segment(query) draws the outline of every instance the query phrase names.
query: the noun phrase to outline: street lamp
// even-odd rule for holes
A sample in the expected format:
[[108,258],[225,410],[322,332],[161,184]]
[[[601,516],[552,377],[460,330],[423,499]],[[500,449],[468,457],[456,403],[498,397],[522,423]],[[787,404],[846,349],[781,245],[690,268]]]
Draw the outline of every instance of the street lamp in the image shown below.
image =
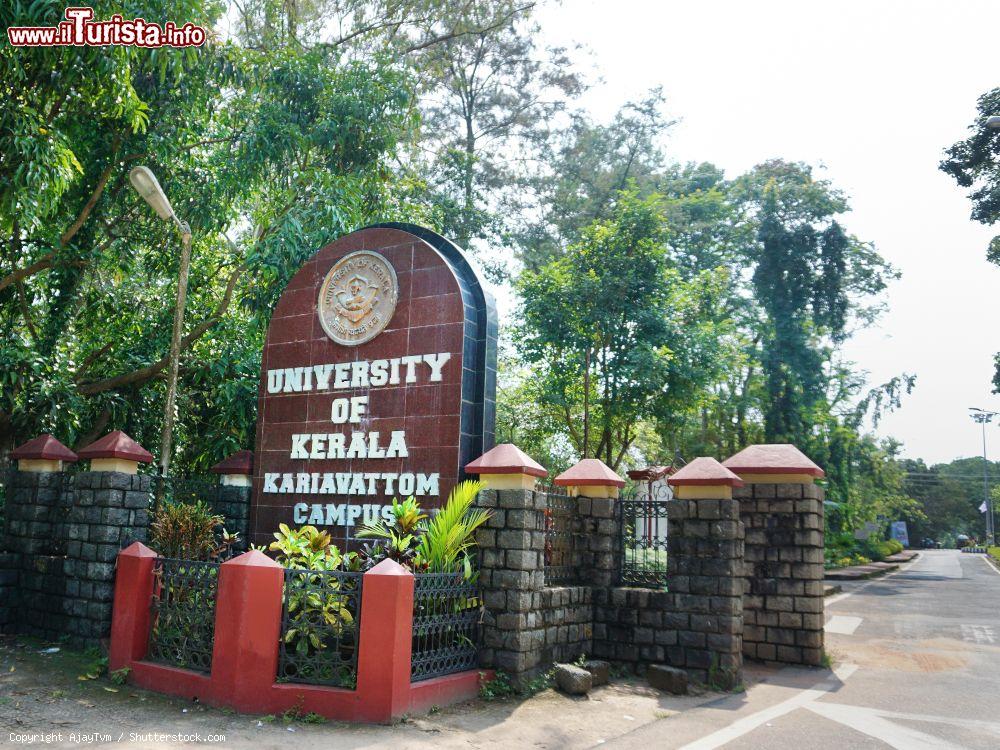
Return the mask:
[[189,273],[191,240],[191,229],[187,222],[181,221],[175,213],[152,171],[144,166],[137,166],[130,171],[129,178],[132,185],[142,198],[150,205],[160,218],[173,221],[181,235],[182,247],[179,271],[177,295],[169,357],[168,385],[161,443],[161,475],[167,476],[169,472],[175,399],[179,365],[179,351]]
[[1000,115],[995,115],[987,118],[986,123],[987,128],[1000,129]]
[[987,532],[991,545],[995,545],[995,536],[993,510],[993,506],[989,491],[987,454],[986,449],[986,439],[985,426],[992,421],[993,416],[998,416],[998,412],[990,411],[975,407],[969,407],[970,415],[974,421],[982,425],[983,445],[983,458],[984,502],[988,516],[987,525]]

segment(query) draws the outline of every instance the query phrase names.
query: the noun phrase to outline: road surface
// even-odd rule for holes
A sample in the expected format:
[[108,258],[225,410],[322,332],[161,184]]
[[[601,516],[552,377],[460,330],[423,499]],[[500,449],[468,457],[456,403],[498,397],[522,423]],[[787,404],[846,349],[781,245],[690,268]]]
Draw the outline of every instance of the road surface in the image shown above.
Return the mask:
[[682,748],[686,750],[803,750],[896,748],[902,750],[1000,749],[1000,574],[980,555],[964,555],[954,550],[926,551],[915,562],[889,577],[846,586],[844,593],[827,600],[826,645],[835,660],[833,674],[787,668],[767,677],[743,696],[729,696],[662,721],[649,724],[601,746],[611,748]]

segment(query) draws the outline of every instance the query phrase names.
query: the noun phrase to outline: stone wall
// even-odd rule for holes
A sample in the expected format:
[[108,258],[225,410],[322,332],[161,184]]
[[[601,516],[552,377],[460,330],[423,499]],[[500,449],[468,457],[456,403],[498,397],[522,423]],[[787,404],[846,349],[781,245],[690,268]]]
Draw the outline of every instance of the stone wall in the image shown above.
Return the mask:
[[224,517],[224,528],[230,533],[239,532],[240,541],[235,547],[236,551],[247,551],[249,542],[250,503],[252,491],[251,487],[245,487],[219,484],[217,488],[215,495],[210,504],[214,512]]
[[686,669],[694,679],[720,687],[733,687],[741,681],[742,655],[743,531],[737,500],[675,500],[670,502],[669,590],[617,586],[620,551],[620,518],[614,498],[573,498],[574,564],[578,585],[545,587],[544,580],[546,493],[516,490],[482,491],[478,503],[494,515],[479,534],[481,580],[486,608],[482,664],[508,673],[520,684],[547,670],[555,661],[570,661],[583,654],[627,664],[640,673],[651,663],[666,663]]
[[8,632],[19,632],[46,639],[68,637],[73,644],[92,645],[110,633],[115,558],[119,550],[134,541],[146,541],[149,522],[150,478],[113,472],[51,473],[13,472],[6,505],[7,521],[0,564],[0,583],[9,595],[0,611],[0,625]]
[[679,620],[673,611],[673,597],[666,590],[616,586],[596,588],[594,592],[593,656],[629,665],[637,673],[641,674],[649,664],[667,662],[669,648],[677,645]]
[[820,665],[823,659],[824,633],[824,537],[823,489],[812,483],[752,483],[733,491],[740,504],[740,515],[746,530],[745,568],[746,589],[743,601],[744,615],[743,653],[747,658],[795,664]]
[[74,645],[94,645],[109,634],[116,557],[120,549],[135,541],[146,541],[149,526],[150,478],[114,472],[36,473],[13,471],[7,492],[5,533],[0,548],[0,628],[9,633],[21,633],[52,640],[68,637]]
[[30,624],[32,634],[45,638],[57,638],[64,632],[67,616],[63,608],[65,581],[63,566],[66,550],[66,519],[73,500],[73,484],[71,476],[60,472],[46,473],[26,473],[15,471],[11,474],[6,496],[6,522],[2,548],[5,552],[3,579],[7,581],[10,592],[10,606],[3,626],[7,632],[17,632],[25,624]]
[[0,550],[0,634],[14,633],[16,629],[16,618],[19,601],[20,557],[14,553]]
[[481,666],[495,668],[510,674],[519,685],[529,681],[548,669],[553,662],[572,660],[592,649],[592,592],[587,586],[546,586],[544,578],[545,522],[546,493],[521,490],[482,490],[476,506],[488,509],[492,515],[486,526],[477,532],[480,560],[480,578],[485,606]]

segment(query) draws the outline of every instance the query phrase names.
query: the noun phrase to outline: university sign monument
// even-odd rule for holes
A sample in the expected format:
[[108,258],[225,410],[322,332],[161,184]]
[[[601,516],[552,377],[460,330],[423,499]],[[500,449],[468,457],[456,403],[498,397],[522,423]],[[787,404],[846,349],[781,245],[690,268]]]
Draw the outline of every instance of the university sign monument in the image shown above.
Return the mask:
[[493,446],[495,404],[497,323],[493,301],[456,245],[428,230],[408,224],[372,226],[343,237],[314,254],[290,281],[274,311],[263,353],[251,516],[251,543],[266,544],[279,524],[326,526],[338,543],[349,546],[360,525],[391,517],[391,499],[416,496],[424,507],[436,508],[463,474],[462,468]]

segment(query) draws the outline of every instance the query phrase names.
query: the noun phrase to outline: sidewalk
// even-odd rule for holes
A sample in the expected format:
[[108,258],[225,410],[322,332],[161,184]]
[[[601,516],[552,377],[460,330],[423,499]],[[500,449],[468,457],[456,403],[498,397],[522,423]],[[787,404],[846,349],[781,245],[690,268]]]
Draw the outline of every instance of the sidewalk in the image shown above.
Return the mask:
[[866,579],[880,576],[897,569],[900,564],[910,562],[920,554],[914,551],[905,551],[888,557],[884,561],[830,570],[825,573],[825,581],[848,581]]

